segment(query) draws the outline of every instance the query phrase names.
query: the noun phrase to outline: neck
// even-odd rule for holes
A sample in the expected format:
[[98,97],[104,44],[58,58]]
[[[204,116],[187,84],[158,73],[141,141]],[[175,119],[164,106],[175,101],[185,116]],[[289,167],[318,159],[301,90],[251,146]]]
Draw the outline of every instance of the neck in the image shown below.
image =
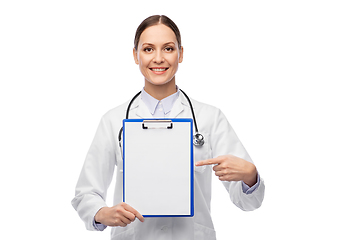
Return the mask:
[[144,90],[153,97],[158,100],[161,100],[177,92],[175,81],[175,76],[172,80],[165,84],[161,85],[157,85],[153,84],[146,80],[145,81],[145,85]]

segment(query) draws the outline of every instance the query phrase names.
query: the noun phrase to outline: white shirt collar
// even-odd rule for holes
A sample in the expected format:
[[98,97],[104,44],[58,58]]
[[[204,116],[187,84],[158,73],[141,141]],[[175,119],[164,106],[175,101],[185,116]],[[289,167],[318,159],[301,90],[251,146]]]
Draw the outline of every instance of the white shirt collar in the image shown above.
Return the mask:
[[154,115],[155,112],[160,102],[162,106],[165,114],[168,114],[171,110],[176,100],[178,99],[179,95],[179,89],[177,86],[177,92],[161,100],[158,100],[153,97],[149,94],[143,89],[142,88],[141,98],[142,100],[148,108],[151,114]]

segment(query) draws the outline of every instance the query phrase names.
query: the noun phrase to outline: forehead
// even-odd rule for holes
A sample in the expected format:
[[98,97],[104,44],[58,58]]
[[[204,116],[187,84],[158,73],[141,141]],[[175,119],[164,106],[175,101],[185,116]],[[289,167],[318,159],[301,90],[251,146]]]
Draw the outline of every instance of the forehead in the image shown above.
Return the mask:
[[177,42],[175,34],[170,28],[165,25],[162,24],[156,25],[146,28],[140,36],[139,43],[140,46],[145,43],[157,44],[161,44],[169,42],[173,42],[177,45]]

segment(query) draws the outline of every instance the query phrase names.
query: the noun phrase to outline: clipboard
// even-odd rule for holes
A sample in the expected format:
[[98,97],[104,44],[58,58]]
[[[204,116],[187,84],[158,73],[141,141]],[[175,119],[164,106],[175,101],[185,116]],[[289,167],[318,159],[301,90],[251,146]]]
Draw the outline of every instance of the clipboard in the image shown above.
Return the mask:
[[193,133],[193,119],[189,118],[178,118],[174,119],[123,119],[123,201],[131,206],[145,217],[194,217],[194,166],[192,137]]

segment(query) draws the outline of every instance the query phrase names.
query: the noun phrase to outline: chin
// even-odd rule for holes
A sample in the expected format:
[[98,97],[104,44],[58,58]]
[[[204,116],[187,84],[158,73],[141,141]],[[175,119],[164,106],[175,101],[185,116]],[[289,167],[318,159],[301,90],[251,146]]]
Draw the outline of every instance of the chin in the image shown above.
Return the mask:
[[152,84],[158,86],[165,85],[172,81],[175,78],[173,77],[170,79],[147,79],[145,80]]

